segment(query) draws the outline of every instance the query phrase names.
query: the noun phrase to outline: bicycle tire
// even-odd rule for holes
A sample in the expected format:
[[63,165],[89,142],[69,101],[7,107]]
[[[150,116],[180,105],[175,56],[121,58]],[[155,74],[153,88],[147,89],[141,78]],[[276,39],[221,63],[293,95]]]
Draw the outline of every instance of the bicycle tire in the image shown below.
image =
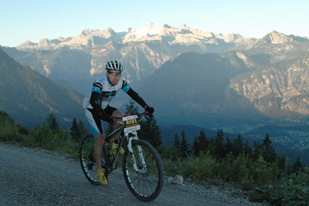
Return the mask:
[[[82,170],[88,181],[94,185],[100,185],[100,184],[96,176],[97,172],[97,165],[95,161],[93,153],[94,151],[95,142],[94,138],[92,134],[87,134],[82,140],[80,144],[79,151],[79,157],[82,169]],[[103,171],[105,174],[105,162],[103,154],[102,155],[102,165]]]
[[152,201],[157,198],[161,191],[163,186],[163,178],[164,178],[162,162],[157,152],[153,146],[149,143],[145,141],[141,140],[132,140],[132,147],[136,163],[141,172],[142,167],[140,158],[138,154],[137,146],[141,146],[146,165],[146,171],[138,173],[134,171],[132,162],[131,157],[129,153],[127,147],[123,159],[123,170],[125,181],[129,189],[134,196],[141,201],[148,202]]

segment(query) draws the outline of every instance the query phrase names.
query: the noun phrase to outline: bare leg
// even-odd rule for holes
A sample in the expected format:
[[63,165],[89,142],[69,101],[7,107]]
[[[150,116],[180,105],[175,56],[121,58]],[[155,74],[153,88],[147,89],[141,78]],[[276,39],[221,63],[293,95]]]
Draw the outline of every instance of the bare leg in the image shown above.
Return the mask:
[[97,165],[97,169],[102,169],[101,161],[102,159],[102,154],[101,156],[103,146],[105,141],[105,136],[104,134],[100,134],[94,137],[96,142],[95,145],[94,151],[94,155],[95,161]]
[[[114,117],[123,117],[123,113],[119,110],[115,110],[112,115]],[[121,132],[119,132],[114,135],[113,140],[119,139],[117,138],[119,137]],[[114,130],[121,126],[121,124],[119,123],[115,123],[114,126],[113,130],[114,128]],[[117,119],[117,121],[121,121],[123,120]]]

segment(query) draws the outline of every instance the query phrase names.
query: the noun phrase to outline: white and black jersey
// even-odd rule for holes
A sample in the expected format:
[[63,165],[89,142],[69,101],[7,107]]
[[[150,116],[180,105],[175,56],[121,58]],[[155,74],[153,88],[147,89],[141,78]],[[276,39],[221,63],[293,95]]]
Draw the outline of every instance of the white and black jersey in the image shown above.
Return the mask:
[[121,88],[126,94],[130,89],[129,85],[126,81],[121,78],[120,78],[118,83],[116,85],[112,86],[110,82],[107,77],[107,76],[104,77],[99,78],[95,81],[94,81],[92,89],[89,95],[89,96],[84,99],[84,107],[90,109],[94,109],[99,106],[99,108],[105,109]]
[[[144,108],[148,105],[144,101],[129,85],[126,81],[120,78],[116,85],[112,85],[106,75],[96,80],[93,84],[93,86],[89,96],[84,99],[83,105],[86,110],[86,116],[91,126],[92,131],[94,135],[97,134],[103,133],[103,131],[100,120],[108,121],[112,113],[116,109],[109,106],[110,102],[116,95],[121,88],[125,92],[134,100],[140,105]],[[105,117],[102,117],[102,111],[106,114]]]

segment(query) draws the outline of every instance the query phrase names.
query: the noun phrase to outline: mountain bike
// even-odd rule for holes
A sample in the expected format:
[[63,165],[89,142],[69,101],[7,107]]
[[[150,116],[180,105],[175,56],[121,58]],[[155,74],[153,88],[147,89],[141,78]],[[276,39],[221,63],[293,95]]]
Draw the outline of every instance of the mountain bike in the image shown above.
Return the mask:
[[[124,177],[126,184],[133,195],[138,199],[145,202],[149,202],[157,198],[162,189],[164,176],[163,172],[163,168],[160,157],[154,147],[146,141],[138,139],[137,132],[140,128],[140,122],[144,120],[146,116],[145,112],[142,116],[132,115],[125,115],[124,117],[120,117],[123,121],[115,120],[122,125],[121,126],[105,137],[105,142],[102,151],[102,168],[107,180],[110,173],[117,169],[117,165],[120,148],[122,144],[125,151],[122,162],[122,168]],[[82,170],[89,182],[95,185],[100,185],[100,184],[96,176],[97,172],[97,166],[94,157],[94,149],[95,141],[92,134],[87,134],[81,141],[79,149],[80,161]],[[114,134],[119,132],[121,133],[118,139],[118,146],[114,155],[111,154],[111,149],[108,143],[112,138]]]

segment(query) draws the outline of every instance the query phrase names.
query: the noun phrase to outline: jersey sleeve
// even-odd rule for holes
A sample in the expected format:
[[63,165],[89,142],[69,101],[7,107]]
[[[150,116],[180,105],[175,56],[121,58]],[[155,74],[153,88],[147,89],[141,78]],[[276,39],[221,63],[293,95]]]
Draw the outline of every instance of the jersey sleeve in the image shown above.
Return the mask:
[[131,87],[130,86],[125,80],[123,80],[122,89],[123,91],[127,93]]
[[144,109],[147,105],[143,99],[141,98],[139,94],[135,92],[132,88],[130,88],[127,93],[129,96],[141,106],[142,106]]
[[100,97],[102,95],[102,91],[103,87],[101,83],[97,82],[94,82],[93,85],[91,94],[90,99],[90,103],[94,110],[96,111],[100,111],[101,106],[101,102]]

